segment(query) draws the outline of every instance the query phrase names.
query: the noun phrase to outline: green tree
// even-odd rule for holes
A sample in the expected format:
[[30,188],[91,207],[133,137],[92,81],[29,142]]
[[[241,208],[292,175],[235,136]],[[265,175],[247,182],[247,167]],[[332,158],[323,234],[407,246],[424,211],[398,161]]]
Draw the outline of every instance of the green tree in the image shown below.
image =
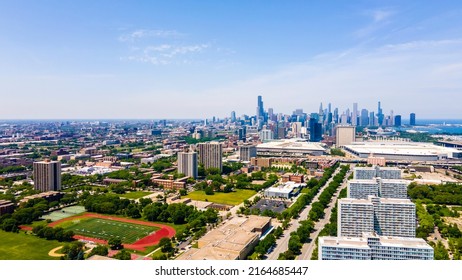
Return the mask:
[[106,246],[102,245],[97,245],[99,246],[94,247],[88,255],[87,258],[92,256],[94,255],[107,256],[108,254],[108,248]]
[[108,246],[109,244],[110,248],[116,250],[122,248],[122,240],[120,238],[116,237],[111,237],[108,241]]
[[124,260],[131,260],[131,253],[127,250],[123,249],[120,251],[115,255],[114,256],[115,259]]

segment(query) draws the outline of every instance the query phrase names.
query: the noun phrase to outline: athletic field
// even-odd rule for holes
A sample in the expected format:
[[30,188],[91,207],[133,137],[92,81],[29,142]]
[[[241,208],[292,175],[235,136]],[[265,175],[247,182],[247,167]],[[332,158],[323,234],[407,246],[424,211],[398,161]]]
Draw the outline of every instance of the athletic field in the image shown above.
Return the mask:
[[76,219],[69,221],[62,225],[65,229],[74,231],[75,234],[90,237],[106,240],[110,239],[112,237],[121,237],[122,243],[131,244],[142,238],[151,234],[158,230],[158,227],[135,224],[112,220],[97,218],[86,218],[84,219]]

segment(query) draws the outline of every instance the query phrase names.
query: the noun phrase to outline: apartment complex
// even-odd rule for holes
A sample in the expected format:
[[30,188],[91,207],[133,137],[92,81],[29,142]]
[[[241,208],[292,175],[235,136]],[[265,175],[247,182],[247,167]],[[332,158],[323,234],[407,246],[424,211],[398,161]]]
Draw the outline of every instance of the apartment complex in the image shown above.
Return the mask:
[[376,232],[380,235],[402,237],[415,237],[416,223],[415,205],[409,199],[402,199],[380,198],[371,196],[367,199],[354,199],[350,198],[340,199],[338,205],[338,237],[359,237],[365,232]]
[[40,162],[33,162],[34,188],[42,192],[53,191],[59,191],[61,188],[61,162],[57,161],[44,161]]
[[375,178],[370,180],[368,179],[361,180],[353,179],[348,182],[348,197],[356,199],[366,199],[370,196],[375,196],[385,198],[394,198],[407,199],[407,189],[409,182],[405,180],[397,179],[387,179]]
[[399,168],[391,167],[385,167],[375,166],[373,167],[356,167],[354,170],[354,179],[372,179],[375,177],[379,177],[383,179],[401,179],[401,171]]
[[0,216],[6,214],[10,214],[14,212],[15,205],[11,201],[5,200],[0,200]]
[[192,178],[196,179],[198,175],[198,168],[197,153],[195,152],[178,152],[178,158],[177,162],[178,168],[178,173],[182,173],[186,176],[192,177]]
[[371,233],[365,233],[360,237],[320,237],[318,242],[319,246],[318,255],[318,260],[408,260],[432,260],[434,255],[434,251],[432,247],[426,243],[424,239],[418,238],[409,238],[399,237],[381,236]]
[[361,236],[363,232],[374,232],[374,206],[371,201],[362,199],[354,199],[346,198],[338,200],[338,236],[347,237],[356,237]]
[[218,168],[221,172],[222,168],[222,146],[220,143],[216,142],[210,142],[206,143],[200,143],[197,145],[199,152],[199,162],[204,165],[205,170],[206,169],[211,168]]

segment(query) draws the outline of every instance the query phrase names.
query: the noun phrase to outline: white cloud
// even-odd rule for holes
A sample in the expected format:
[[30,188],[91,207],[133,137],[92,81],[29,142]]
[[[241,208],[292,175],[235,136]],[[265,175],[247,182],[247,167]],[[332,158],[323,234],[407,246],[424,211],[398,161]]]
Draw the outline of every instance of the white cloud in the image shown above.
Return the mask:
[[373,20],[365,26],[355,31],[354,35],[361,38],[364,37],[369,36],[374,33],[383,28],[391,23],[391,19],[397,12],[393,10],[388,8],[380,8],[378,9],[365,11],[363,14],[367,17]]
[[177,38],[183,36],[183,34],[178,32],[179,31],[171,30],[164,30],[156,29],[152,30],[144,29],[139,29],[128,33],[122,34],[118,39],[122,42],[134,42],[141,39],[146,38],[154,37],[155,38]]
[[142,51],[132,55],[122,58],[122,60],[136,61],[141,62],[150,63],[156,65],[165,65],[173,63],[185,64],[190,62],[190,60],[184,58],[185,56],[192,55],[203,52],[206,49],[210,47],[208,44],[186,45],[182,45],[176,46],[168,44],[161,44],[163,45],[146,46]]

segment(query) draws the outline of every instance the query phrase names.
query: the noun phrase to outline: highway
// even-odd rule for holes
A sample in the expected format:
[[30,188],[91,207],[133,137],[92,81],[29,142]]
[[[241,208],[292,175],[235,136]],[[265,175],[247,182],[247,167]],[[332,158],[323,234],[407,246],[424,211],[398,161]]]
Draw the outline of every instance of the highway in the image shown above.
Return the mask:
[[323,219],[319,220],[315,225],[315,231],[310,234],[311,242],[309,243],[305,243],[301,250],[301,254],[295,259],[302,260],[307,260],[311,259],[312,254],[316,246],[315,240],[318,236],[320,232],[329,222],[332,212],[332,210],[335,206],[338,197],[341,190],[347,187],[348,178],[353,171],[354,166],[350,166],[350,171],[346,175],[341,185],[334,194],[328,206],[324,212],[326,213]]
[[308,206],[304,208],[300,214],[298,219],[292,219],[290,224],[288,228],[284,230],[283,234],[280,238],[276,240],[276,244],[273,250],[267,256],[267,260],[277,260],[280,253],[286,252],[288,248],[288,244],[290,237],[290,233],[297,230],[300,225],[299,222],[307,219],[309,211],[311,210],[311,204],[318,201],[319,197],[322,192],[329,184],[334,176],[340,171],[340,166],[332,175],[323,187],[321,188]]

